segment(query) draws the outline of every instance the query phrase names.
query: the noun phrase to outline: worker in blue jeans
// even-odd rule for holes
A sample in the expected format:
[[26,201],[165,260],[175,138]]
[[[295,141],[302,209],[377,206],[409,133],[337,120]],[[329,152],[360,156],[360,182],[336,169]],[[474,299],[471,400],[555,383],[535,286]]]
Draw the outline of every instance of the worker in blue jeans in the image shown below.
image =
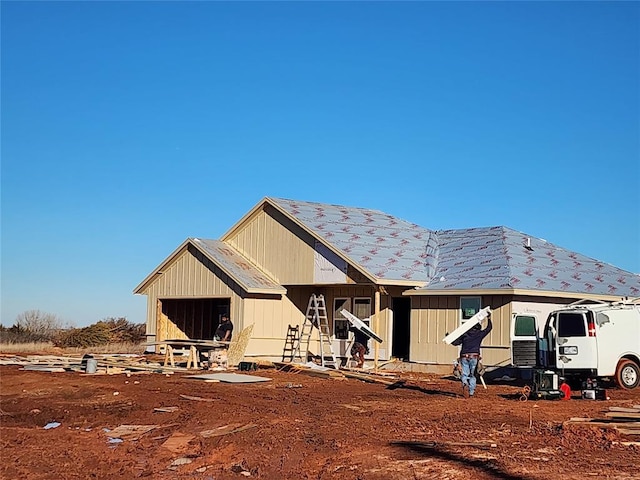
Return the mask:
[[480,324],[477,324],[451,344],[456,345],[462,345],[460,354],[461,378],[464,398],[468,398],[474,395],[476,387],[476,370],[480,357],[480,347],[483,339],[488,335],[492,328],[490,313],[487,317],[487,325],[485,329],[482,329]]

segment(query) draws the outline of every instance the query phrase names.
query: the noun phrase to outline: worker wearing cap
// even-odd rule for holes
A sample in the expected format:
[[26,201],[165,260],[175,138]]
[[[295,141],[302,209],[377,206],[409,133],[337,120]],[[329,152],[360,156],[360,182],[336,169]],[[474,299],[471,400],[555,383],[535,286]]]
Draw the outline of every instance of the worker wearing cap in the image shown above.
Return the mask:
[[221,321],[215,332],[214,339],[218,341],[229,342],[231,341],[233,329],[233,325],[230,320],[228,314],[222,314]]
[[484,330],[479,323],[474,326],[460,337],[451,343],[454,345],[462,345],[460,356],[460,364],[462,369],[461,376],[463,395],[466,398],[473,396],[476,388],[476,370],[480,357],[480,349],[482,341],[489,333],[492,329],[491,315],[489,313],[487,317],[487,325]]

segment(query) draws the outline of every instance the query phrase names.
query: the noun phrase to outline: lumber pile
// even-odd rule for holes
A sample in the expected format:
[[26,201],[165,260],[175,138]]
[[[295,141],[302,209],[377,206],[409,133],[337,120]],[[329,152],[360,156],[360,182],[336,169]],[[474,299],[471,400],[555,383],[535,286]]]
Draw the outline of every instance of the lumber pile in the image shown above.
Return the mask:
[[273,362],[274,366],[280,371],[284,371],[294,373],[301,373],[307,375],[331,379],[345,379],[345,375],[340,371],[326,367],[322,367],[318,365],[314,365],[310,362],[306,364],[282,362]]
[[[172,374],[177,371],[181,372],[188,370],[183,368],[162,366],[159,362],[152,362],[139,355],[119,354],[96,354],[91,357],[97,362],[96,372],[90,375],[135,374],[151,373]],[[86,373],[87,358],[80,356],[30,355],[24,356],[12,355],[0,357],[0,365],[21,365],[23,370],[49,372],[53,373],[60,372],[77,372]]]
[[592,426],[603,428],[609,428],[614,429],[620,433],[626,435],[640,435],[640,405],[635,405],[631,407],[610,407],[604,414],[604,418],[585,418],[575,417],[564,423]]
[[287,362],[273,362],[273,364],[278,370],[315,376],[323,378],[336,379],[342,379],[349,378],[371,383],[378,383],[388,386],[397,384],[398,377],[394,374],[385,372],[378,372],[361,370],[341,369],[337,370],[332,368],[322,367],[309,362],[304,364]]

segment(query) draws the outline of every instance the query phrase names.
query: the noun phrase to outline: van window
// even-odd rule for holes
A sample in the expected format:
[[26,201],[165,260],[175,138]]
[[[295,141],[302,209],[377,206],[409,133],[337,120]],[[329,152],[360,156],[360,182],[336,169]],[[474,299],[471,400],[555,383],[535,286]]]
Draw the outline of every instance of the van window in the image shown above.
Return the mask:
[[585,320],[583,314],[579,313],[560,313],[558,316],[558,337],[582,337],[586,336]]
[[536,321],[535,317],[531,316],[517,315],[515,318],[514,332],[514,336],[537,336],[536,325]]

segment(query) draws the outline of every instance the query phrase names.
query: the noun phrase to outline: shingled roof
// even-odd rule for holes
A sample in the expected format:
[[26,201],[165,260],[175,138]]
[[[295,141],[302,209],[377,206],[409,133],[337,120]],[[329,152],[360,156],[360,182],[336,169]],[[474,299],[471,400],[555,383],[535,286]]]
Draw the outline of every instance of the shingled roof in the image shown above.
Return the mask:
[[479,228],[433,231],[377,210],[274,198],[267,199],[374,278],[389,281],[414,281],[419,288],[414,293],[428,293],[434,291],[479,290],[522,290],[633,297],[640,296],[640,276],[588,257],[559,247],[549,242],[503,226]]

